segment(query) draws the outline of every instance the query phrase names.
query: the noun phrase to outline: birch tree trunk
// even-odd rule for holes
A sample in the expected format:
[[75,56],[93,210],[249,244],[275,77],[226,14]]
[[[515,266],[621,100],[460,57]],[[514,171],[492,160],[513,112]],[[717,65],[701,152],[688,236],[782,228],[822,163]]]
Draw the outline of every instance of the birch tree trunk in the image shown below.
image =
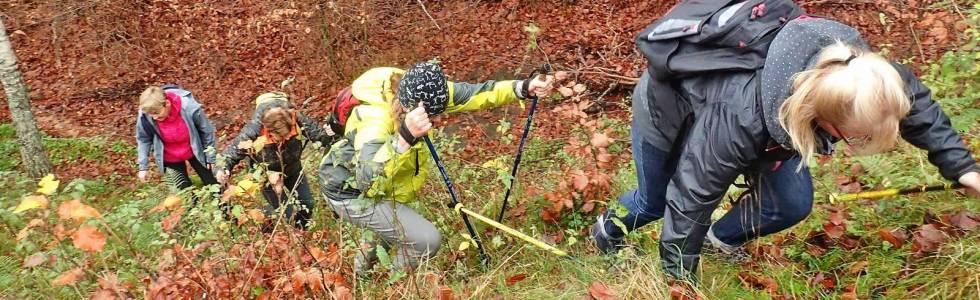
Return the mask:
[[15,126],[20,148],[23,164],[28,174],[35,179],[40,178],[52,172],[52,166],[46,154],[27,94],[27,89],[18,67],[16,57],[7,34],[2,19],[0,19],[0,79],[4,88],[12,119]]

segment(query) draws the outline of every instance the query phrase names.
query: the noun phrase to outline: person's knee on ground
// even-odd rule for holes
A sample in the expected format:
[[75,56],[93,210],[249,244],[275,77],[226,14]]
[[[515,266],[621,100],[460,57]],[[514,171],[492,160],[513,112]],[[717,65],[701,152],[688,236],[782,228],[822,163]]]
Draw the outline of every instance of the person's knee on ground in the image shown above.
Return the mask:
[[401,246],[398,257],[396,259],[396,263],[400,267],[416,268],[422,261],[433,258],[436,254],[441,246],[442,240],[441,234],[433,226],[432,230],[418,230],[421,228],[414,228],[412,233],[406,233],[405,240]]

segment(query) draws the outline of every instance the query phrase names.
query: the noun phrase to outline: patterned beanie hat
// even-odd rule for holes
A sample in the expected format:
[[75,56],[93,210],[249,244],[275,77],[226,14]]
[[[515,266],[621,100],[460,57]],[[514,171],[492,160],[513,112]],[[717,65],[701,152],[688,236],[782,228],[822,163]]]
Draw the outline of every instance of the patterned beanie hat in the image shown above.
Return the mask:
[[415,65],[404,74],[398,85],[397,96],[402,106],[408,111],[417,107],[419,102],[423,103],[426,110],[429,115],[436,115],[445,111],[449,101],[448,86],[444,73],[439,65],[429,62],[424,62]]

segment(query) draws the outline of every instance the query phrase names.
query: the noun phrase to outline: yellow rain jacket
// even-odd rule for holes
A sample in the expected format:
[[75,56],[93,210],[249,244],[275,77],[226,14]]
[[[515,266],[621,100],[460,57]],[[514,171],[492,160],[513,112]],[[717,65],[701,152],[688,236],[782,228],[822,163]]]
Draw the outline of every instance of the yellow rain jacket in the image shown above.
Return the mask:
[[[387,67],[369,69],[352,83],[352,95],[362,103],[353,108],[346,124],[343,138],[332,145],[320,165],[318,177],[325,196],[333,200],[353,199],[362,196],[373,199],[393,199],[400,202],[408,202],[414,200],[425,181],[427,168],[432,162],[429,151],[422,141],[400,154],[397,150],[399,120],[392,115],[392,102],[397,100],[392,88],[392,76],[404,74],[404,70]],[[491,81],[476,84],[448,82],[449,103],[446,112],[450,113],[491,109],[519,100],[518,91],[523,81]]]

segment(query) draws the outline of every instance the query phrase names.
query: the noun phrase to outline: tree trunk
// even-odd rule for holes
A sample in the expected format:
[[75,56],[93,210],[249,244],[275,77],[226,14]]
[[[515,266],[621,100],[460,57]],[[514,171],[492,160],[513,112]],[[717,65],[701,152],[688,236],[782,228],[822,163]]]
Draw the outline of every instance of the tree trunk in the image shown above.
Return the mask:
[[44,148],[39,130],[38,130],[27,93],[27,89],[17,64],[16,56],[6,32],[2,19],[0,19],[0,78],[2,82],[20,146],[20,150],[25,169],[30,176],[36,179],[44,176],[52,172],[52,167]]

